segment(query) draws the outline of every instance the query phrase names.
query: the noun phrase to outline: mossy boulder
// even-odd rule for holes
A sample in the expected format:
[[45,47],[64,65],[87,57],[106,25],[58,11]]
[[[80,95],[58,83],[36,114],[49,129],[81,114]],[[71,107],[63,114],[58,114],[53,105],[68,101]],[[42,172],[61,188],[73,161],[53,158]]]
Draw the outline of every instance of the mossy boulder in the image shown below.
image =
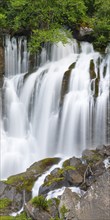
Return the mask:
[[103,157],[100,153],[99,155],[99,150],[85,150],[84,152],[83,150],[82,159],[82,160],[86,162],[88,164],[92,166],[93,165],[99,161],[103,160]]
[[7,198],[3,198],[1,199],[0,200],[0,215],[3,215],[4,213],[7,214],[9,213],[12,203],[12,200],[11,200]]
[[23,190],[30,191],[31,191],[35,181],[36,181],[38,177],[49,169],[52,165],[56,164],[61,160],[58,158],[49,158],[45,159],[35,163],[29,167],[26,171],[26,172],[19,174],[9,177],[5,183],[9,185],[16,186],[16,189],[19,191]]
[[44,194],[45,195],[49,192],[62,187],[65,186],[69,186],[67,182],[64,177],[54,177],[54,179],[52,175],[50,175],[49,181],[45,182],[44,183],[40,188],[39,190],[39,194]]
[[45,178],[44,183],[40,188],[39,190],[39,194],[43,194],[45,195],[49,192],[54,190],[57,189],[61,188],[65,186],[66,187],[74,186],[78,186],[82,183],[83,179],[83,176],[77,171],[76,167],[72,166],[64,166],[66,167],[58,168],[54,170]]

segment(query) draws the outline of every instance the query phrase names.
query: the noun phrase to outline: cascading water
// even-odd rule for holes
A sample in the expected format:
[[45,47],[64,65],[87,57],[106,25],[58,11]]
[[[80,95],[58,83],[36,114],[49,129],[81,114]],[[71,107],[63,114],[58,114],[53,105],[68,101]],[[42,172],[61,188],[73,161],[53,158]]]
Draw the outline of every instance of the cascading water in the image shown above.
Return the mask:
[[1,150],[2,150],[2,178],[6,178],[10,175],[23,171],[32,163],[43,158],[57,155],[66,156],[80,155],[83,149],[98,145],[110,143],[110,137],[108,132],[110,120],[110,110],[109,106],[110,102],[109,98],[110,74],[110,54],[108,53],[103,56],[97,52],[95,52],[91,44],[82,42],[79,47],[76,41],[72,41],[65,46],[60,43],[52,46],[49,56],[48,55],[44,47],[41,56],[40,67],[33,73],[27,76],[28,68],[28,64],[29,56],[27,52],[27,44],[26,39],[22,38],[17,39],[7,37],[5,45],[5,74],[3,90],[4,97],[3,110]]

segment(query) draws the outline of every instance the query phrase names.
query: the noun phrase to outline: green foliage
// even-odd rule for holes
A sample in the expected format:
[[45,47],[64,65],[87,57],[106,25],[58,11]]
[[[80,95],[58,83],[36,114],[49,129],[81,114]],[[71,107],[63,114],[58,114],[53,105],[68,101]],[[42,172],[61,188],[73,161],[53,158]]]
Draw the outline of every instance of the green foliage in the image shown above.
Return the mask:
[[32,219],[27,217],[25,212],[24,212],[20,214],[15,217],[9,216],[0,216],[0,219],[3,220],[30,220]]
[[45,198],[45,197],[41,195],[36,197],[35,197],[30,201],[32,205],[34,205],[36,207],[46,210],[48,209],[48,202]]
[[52,185],[53,183],[58,182],[56,183],[63,181],[64,179],[64,177],[59,177],[53,178],[53,176],[51,176],[50,180],[46,182],[44,182],[43,186],[47,186],[48,187]]
[[[5,29],[13,34],[29,34],[29,47],[32,53],[41,48],[42,43],[51,42],[57,43],[58,41],[62,41],[63,43],[67,43],[68,32],[70,37],[71,33],[74,29],[78,30],[80,26],[86,26],[94,28],[94,45],[101,48],[106,46],[110,40],[110,1],[108,0],[105,1],[101,0],[53,0],[55,1],[49,0],[7,0],[0,0],[0,29],[3,30]],[[69,29],[65,35],[65,30]]]
[[16,220],[31,220],[31,218],[28,218],[25,212],[24,212],[20,214],[13,218]]
[[43,0],[36,0],[38,1],[32,0],[5,0],[0,3],[1,8],[0,17],[1,28],[6,28],[14,34],[15,33],[24,33],[28,32],[28,33],[31,37],[29,45],[29,48],[31,48],[31,51],[35,51],[41,47],[41,43],[50,42],[55,42],[56,43],[60,41],[63,41],[63,43],[67,43],[67,37],[69,32],[65,32],[65,26],[71,27],[74,26],[79,25],[85,18],[86,7],[85,6],[83,0],[53,0],[55,1],[47,0],[49,1]]
[[13,220],[15,218],[11,216],[0,216],[0,219],[3,220]]
[[26,189],[27,191],[31,191],[34,183],[35,181],[35,179],[32,175],[28,177],[27,174],[26,176],[24,172],[23,174],[19,174],[14,176],[9,177],[5,182],[5,183],[10,185],[10,184],[17,187],[15,188],[18,190]]
[[7,198],[2,198],[4,199],[0,199],[0,210],[2,210],[10,206],[12,202],[12,201]]
[[50,220],[60,220],[62,219],[56,216],[55,218],[50,218]]
[[68,211],[68,210],[65,206],[64,204],[60,209],[61,217],[63,219],[65,219],[65,215]]

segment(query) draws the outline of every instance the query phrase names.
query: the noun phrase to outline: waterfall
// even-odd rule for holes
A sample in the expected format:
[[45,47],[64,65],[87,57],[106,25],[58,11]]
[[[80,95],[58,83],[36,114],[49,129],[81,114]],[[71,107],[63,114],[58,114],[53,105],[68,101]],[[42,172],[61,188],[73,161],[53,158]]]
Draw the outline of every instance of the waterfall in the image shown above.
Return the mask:
[[29,165],[36,161],[46,157],[52,157],[59,154],[61,157],[74,156],[80,156],[82,152],[85,148],[92,148],[101,145],[110,143],[110,136],[108,131],[110,124],[110,96],[109,92],[110,86],[110,54],[106,53],[102,55],[94,50],[92,44],[85,42],[81,42],[80,46],[75,40],[71,41],[65,46],[60,42],[56,45],[51,46],[49,50],[43,49],[40,56],[40,63],[35,72],[28,74],[29,62],[29,54],[27,51],[27,40],[23,37],[11,39],[8,35],[5,40],[5,73],[3,89],[4,98],[3,105],[3,113],[1,127],[1,156],[2,172],[1,177],[6,178],[11,175],[24,171]]

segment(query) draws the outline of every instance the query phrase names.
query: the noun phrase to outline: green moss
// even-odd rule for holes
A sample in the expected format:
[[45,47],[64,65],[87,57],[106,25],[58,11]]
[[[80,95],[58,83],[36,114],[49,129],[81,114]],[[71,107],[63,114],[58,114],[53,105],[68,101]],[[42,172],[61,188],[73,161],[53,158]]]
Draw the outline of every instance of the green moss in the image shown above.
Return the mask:
[[67,167],[59,169],[55,175],[55,178],[52,174],[48,175],[48,180],[44,182],[43,186],[50,186],[55,182],[59,182],[63,180],[64,180],[65,177],[64,176],[65,172],[69,170],[76,170],[76,167],[72,166],[67,166]]
[[44,183],[43,186],[47,186],[47,187],[51,186],[54,182],[59,182],[65,179],[63,178],[65,177],[55,177],[57,178],[53,178],[49,181]]
[[0,210],[3,210],[7,208],[11,205],[12,201],[11,200],[7,198],[2,198],[4,199],[0,199]]
[[76,167],[72,166],[69,166],[65,167],[66,172],[68,170],[76,170]]
[[56,216],[55,218],[50,218],[50,220],[62,220],[60,218]]
[[35,170],[37,173],[42,174],[46,169],[47,171],[48,167],[50,167],[55,164],[57,164],[60,160],[60,158],[48,158],[44,159],[40,161],[35,163],[28,169],[26,170],[28,171]]
[[14,217],[8,216],[0,216],[0,220],[14,220]]
[[48,202],[43,195],[42,195],[35,197],[29,202],[36,207],[40,208],[44,210],[47,210],[48,208]]
[[83,156],[82,158],[87,161],[87,162],[89,165],[93,165],[99,161],[102,160],[102,156],[95,150],[92,150],[93,154],[89,157],[90,156]]
[[53,199],[56,203],[56,204],[58,207],[60,203],[60,199],[56,198],[53,198]]
[[60,160],[60,158],[48,158],[46,159],[45,159],[35,163],[29,168],[27,170],[25,173],[23,173],[9,177],[7,181],[4,182],[7,184],[9,184],[15,186],[17,190],[21,190],[20,191],[24,189],[28,191],[31,191],[34,184],[34,183],[40,175],[50,167],[55,164],[57,164]]
[[16,220],[32,220],[30,217],[29,219],[24,211],[22,214],[21,212],[21,214],[16,216],[16,217],[13,218]]
[[64,160],[63,166],[64,168],[70,165],[70,160],[69,159],[65,161]]
[[25,212],[21,213],[22,214],[15,216],[17,217],[7,216],[0,216],[0,220],[32,220],[32,219],[27,217]]
[[32,175],[30,176],[27,175],[23,173],[24,174],[21,174],[9,177],[7,181],[5,181],[6,184],[10,184],[11,185],[16,186],[17,191],[18,190],[21,190],[26,189],[27,191],[31,191],[35,181],[35,179]]
[[65,206],[64,204],[60,209],[61,216],[62,220],[65,219],[65,215],[68,211],[68,210]]
[[71,70],[75,68],[75,66],[76,62],[75,62],[73,63],[69,66],[70,71]]
[[72,166],[67,166],[64,168],[59,169],[58,174],[60,176],[61,176],[66,172],[64,171],[72,170],[76,170],[76,167]]

